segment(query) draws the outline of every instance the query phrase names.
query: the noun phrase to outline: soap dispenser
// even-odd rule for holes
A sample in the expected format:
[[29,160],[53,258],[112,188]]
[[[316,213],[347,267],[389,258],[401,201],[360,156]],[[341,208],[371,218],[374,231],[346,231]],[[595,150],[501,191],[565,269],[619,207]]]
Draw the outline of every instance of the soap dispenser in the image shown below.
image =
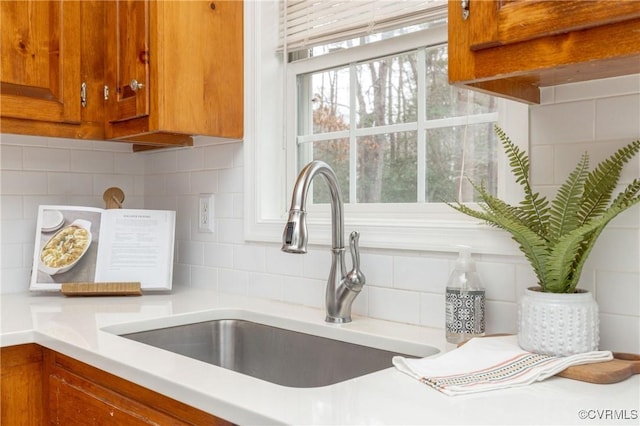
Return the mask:
[[460,250],[458,259],[456,260],[455,267],[449,278],[446,289],[446,338],[449,343],[460,344],[474,337],[485,335],[485,290],[477,273],[475,264],[471,256],[471,248],[467,246],[457,246]]

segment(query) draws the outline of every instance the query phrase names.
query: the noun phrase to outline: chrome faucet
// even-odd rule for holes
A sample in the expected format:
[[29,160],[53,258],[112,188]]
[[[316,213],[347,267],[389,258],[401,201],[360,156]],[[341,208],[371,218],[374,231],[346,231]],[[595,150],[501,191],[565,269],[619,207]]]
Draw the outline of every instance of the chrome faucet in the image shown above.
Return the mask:
[[[351,308],[353,302],[365,283],[365,276],[360,270],[359,251],[358,242],[360,233],[353,231],[350,236],[350,250],[352,258],[352,270],[346,273],[344,237],[343,202],[337,178],[332,168],[327,164],[321,161],[312,161],[300,171],[294,187],[288,221],[284,229],[282,251],[290,253],[306,253],[308,236],[305,210],[307,194],[314,177],[319,174],[324,177],[330,191],[332,226],[332,261],[326,289],[326,321],[332,323],[344,323],[351,322]],[[340,268],[340,276],[337,275]]]

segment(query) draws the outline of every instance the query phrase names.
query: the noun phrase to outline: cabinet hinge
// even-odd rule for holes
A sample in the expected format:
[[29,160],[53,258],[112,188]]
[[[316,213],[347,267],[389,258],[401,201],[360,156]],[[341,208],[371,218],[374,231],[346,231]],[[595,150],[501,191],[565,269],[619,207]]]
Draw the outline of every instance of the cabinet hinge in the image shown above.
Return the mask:
[[464,20],[468,19],[470,12],[470,0],[461,0],[462,12],[462,19]]
[[84,109],[87,105],[87,86],[86,82],[82,82],[81,86],[80,95],[81,105]]
[[104,101],[105,100],[109,100],[109,89],[108,85],[104,85],[103,90]]

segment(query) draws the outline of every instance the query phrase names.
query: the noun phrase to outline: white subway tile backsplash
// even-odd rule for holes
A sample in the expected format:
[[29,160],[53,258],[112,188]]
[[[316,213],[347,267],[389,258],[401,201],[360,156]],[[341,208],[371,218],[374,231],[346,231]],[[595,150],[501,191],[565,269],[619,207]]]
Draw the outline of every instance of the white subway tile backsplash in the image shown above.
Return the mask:
[[596,131],[595,135],[598,140],[629,138],[628,142],[640,138],[640,94],[636,93],[631,95],[605,98],[596,100],[596,120],[595,118]]
[[2,170],[22,170],[22,153],[23,151],[21,147],[4,144],[0,144],[0,165]]
[[214,200],[215,208],[215,216],[219,218],[232,218],[237,217],[234,213],[234,198],[233,194],[223,193],[219,193],[215,195],[215,202]]
[[218,241],[222,243],[228,243],[243,244],[244,240],[243,221],[240,219],[218,219],[217,222]]
[[185,263],[193,265],[204,265],[204,244],[200,242],[184,241],[178,241],[177,244],[178,251],[177,261],[181,263]]
[[619,315],[615,315],[604,313],[600,313],[600,341],[599,348],[602,350],[608,350],[631,353],[638,353],[640,346],[640,321],[636,312],[634,316]]
[[142,159],[141,154],[133,153],[119,153],[114,153],[114,173],[133,175],[144,175],[144,163]]
[[230,269],[218,269],[218,289],[223,292],[236,294],[247,295],[248,284],[249,280],[249,272]]
[[548,144],[561,144],[593,140],[594,134],[595,109],[593,101],[583,101],[565,104],[556,104],[531,107],[530,114],[531,126],[530,124],[531,145]]
[[243,169],[239,168],[233,168],[231,169],[224,169],[219,171],[221,190],[220,192],[237,193],[241,193],[244,189],[244,176]]
[[49,138],[26,135],[6,134],[2,134],[0,137],[0,143],[5,144],[14,145],[22,147],[29,146],[37,146],[46,147],[49,142]]
[[544,104],[550,101],[561,102],[569,102],[573,101],[625,95],[640,92],[640,75],[628,75],[600,80],[575,83],[557,86],[552,88],[544,88],[547,90],[554,89],[554,97],[550,100],[545,99]]
[[324,280],[298,277],[283,276],[284,288],[283,301],[319,308],[325,308],[325,293],[326,281]]
[[151,175],[145,175],[144,182],[144,189],[145,197],[150,198],[156,196],[166,195],[167,180],[171,178],[171,175],[157,174]]
[[383,287],[392,287],[393,283],[393,257],[386,255],[372,254],[364,252],[365,253],[361,253],[361,269],[365,276],[367,284]]
[[227,169],[233,166],[234,152],[234,146],[238,144],[226,144],[222,145],[214,145],[208,146],[202,149],[204,157],[204,169]]
[[145,174],[169,174],[177,171],[177,157],[182,150],[170,150],[172,151],[150,152],[144,156],[145,162],[144,161]]
[[621,315],[637,315],[640,310],[640,272],[635,273],[631,272],[627,273],[614,271],[600,270],[596,272],[596,299],[599,305],[600,312]]
[[31,242],[34,238],[35,234],[36,222],[35,218],[33,219],[25,219],[3,220],[3,223],[0,232],[2,244],[22,244]]
[[24,170],[53,171],[70,171],[70,152],[66,150],[36,147],[26,147],[22,149],[23,167]]
[[261,273],[250,273],[248,284],[248,294],[258,297],[274,300],[282,300],[284,293],[284,281],[280,275]]
[[171,174],[171,177],[166,182],[167,187],[166,188],[167,194],[190,194],[190,174],[183,172],[181,173],[177,173]]
[[438,293],[444,293],[450,272],[448,260],[443,259],[424,257],[394,256],[393,261],[393,287],[399,289]]
[[218,171],[206,170],[204,171],[192,172],[190,186],[191,184],[190,192],[191,194],[212,193],[216,193],[219,191],[219,187],[218,183],[219,179]]
[[204,148],[195,148],[182,148],[176,152],[177,160],[177,171],[195,171],[204,169]]
[[420,293],[420,324],[428,327],[441,328],[445,327],[445,294],[441,293],[437,294],[433,293]]
[[608,226],[600,235],[587,261],[589,266],[598,269],[611,270],[615,270],[623,272],[640,272],[640,266],[640,231],[637,229],[619,229]]
[[486,334],[491,334],[504,333],[513,334],[517,333],[517,304],[497,301],[487,300],[485,310]]
[[28,268],[12,268],[2,269],[0,272],[0,282],[2,293],[14,293],[27,291],[29,287],[29,281],[30,267]]
[[192,265],[190,269],[190,277],[191,275],[190,285],[196,287],[216,290],[218,287],[218,269],[205,266],[200,266]]
[[265,248],[266,262],[266,270],[268,273],[280,275],[303,276],[303,261],[306,255],[301,255],[286,253],[281,251],[279,246],[269,246]]
[[0,268],[4,269],[13,268],[19,268],[27,265],[23,265],[23,259],[22,244],[18,243],[4,243],[4,237],[3,242],[0,248],[1,257],[0,258]]
[[[118,152],[127,153],[132,153],[132,146],[128,143],[114,143],[114,141],[92,141],[90,148],[91,150],[98,151]],[[68,140],[74,144],[73,146],[78,143],[76,140]]]
[[257,272],[265,272],[265,260],[266,256],[264,247],[256,246],[246,244],[242,245],[234,246],[233,251],[233,265],[235,269],[245,270]]
[[23,218],[23,198],[18,195],[6,195],[2,194],[0,197],[0,216],[2,220],[21,219]]
[[2,170],[0,173],[0,192],[4,195],[48,195],[48,181],[46,172],[26,171],[20,171]]
[[38,208],[41,205],[74,205],[68,199],[68,197],[64,195],[53,195],[45,196],[33,195],[31,196],[24,196],[23,198],[24,218],[33,220],[35,222],[37,218]]
[[93,185],[94,178],[91,174],[69,173],[63,173],[51,172],[47,174],[48,180],[48,193],[53,194],[59,194],[90,195],[94,194]]
[[93,189],[92,193],[95,195],[103,196],[104,192],[109,188],[114,187],[118,187],[124,191],[126,201],[126,195],[134,193],[134,176],[129,175],[109,174],[93,174]]
[[531,180],[537,184],[535,185],[550,185],[554,183],[554,176],[555,172],[554,163],[554,149],[553,145],[535,145],[530,147],[529,155],[532,163],[536,165],[530,172]]
[[204,243],[204,264],[208,266],[231,269],[234,266],[233,261],[233,245],[226,245],[210,243]]
[[368,287],[369,303],[369,315],[373,317],[393,321],[406,323],[419,324],[420,320],[420,294],[416,292],[376,287]]
[[325,279],[328,277],[331,263],[331,251],[327,248],[314,248],[309,250],[305,255],[297,254],[285,253],[289,256],[302,256],[303,268],[303,275],[308,278]]
[[114,158],[114,153],[110,152],[77,150],[70,150],[70,166],[69,170],[76,172],[101,173],[113,173],[115,161]]
[[498,300],[511,302],[515,302],[516,298],[516,278],[515,265],[503,262],[477,262],[477,271],[486,290],[486,298],[493,300]]

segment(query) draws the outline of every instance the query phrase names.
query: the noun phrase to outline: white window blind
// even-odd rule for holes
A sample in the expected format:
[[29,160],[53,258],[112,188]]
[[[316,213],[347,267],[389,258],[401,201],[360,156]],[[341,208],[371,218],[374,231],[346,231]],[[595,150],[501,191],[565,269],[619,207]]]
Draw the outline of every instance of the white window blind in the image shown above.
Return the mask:
[[291,51],[363,36],[426,22],[446,17],[447,0],[282,0],[280,15],[280,49]]

